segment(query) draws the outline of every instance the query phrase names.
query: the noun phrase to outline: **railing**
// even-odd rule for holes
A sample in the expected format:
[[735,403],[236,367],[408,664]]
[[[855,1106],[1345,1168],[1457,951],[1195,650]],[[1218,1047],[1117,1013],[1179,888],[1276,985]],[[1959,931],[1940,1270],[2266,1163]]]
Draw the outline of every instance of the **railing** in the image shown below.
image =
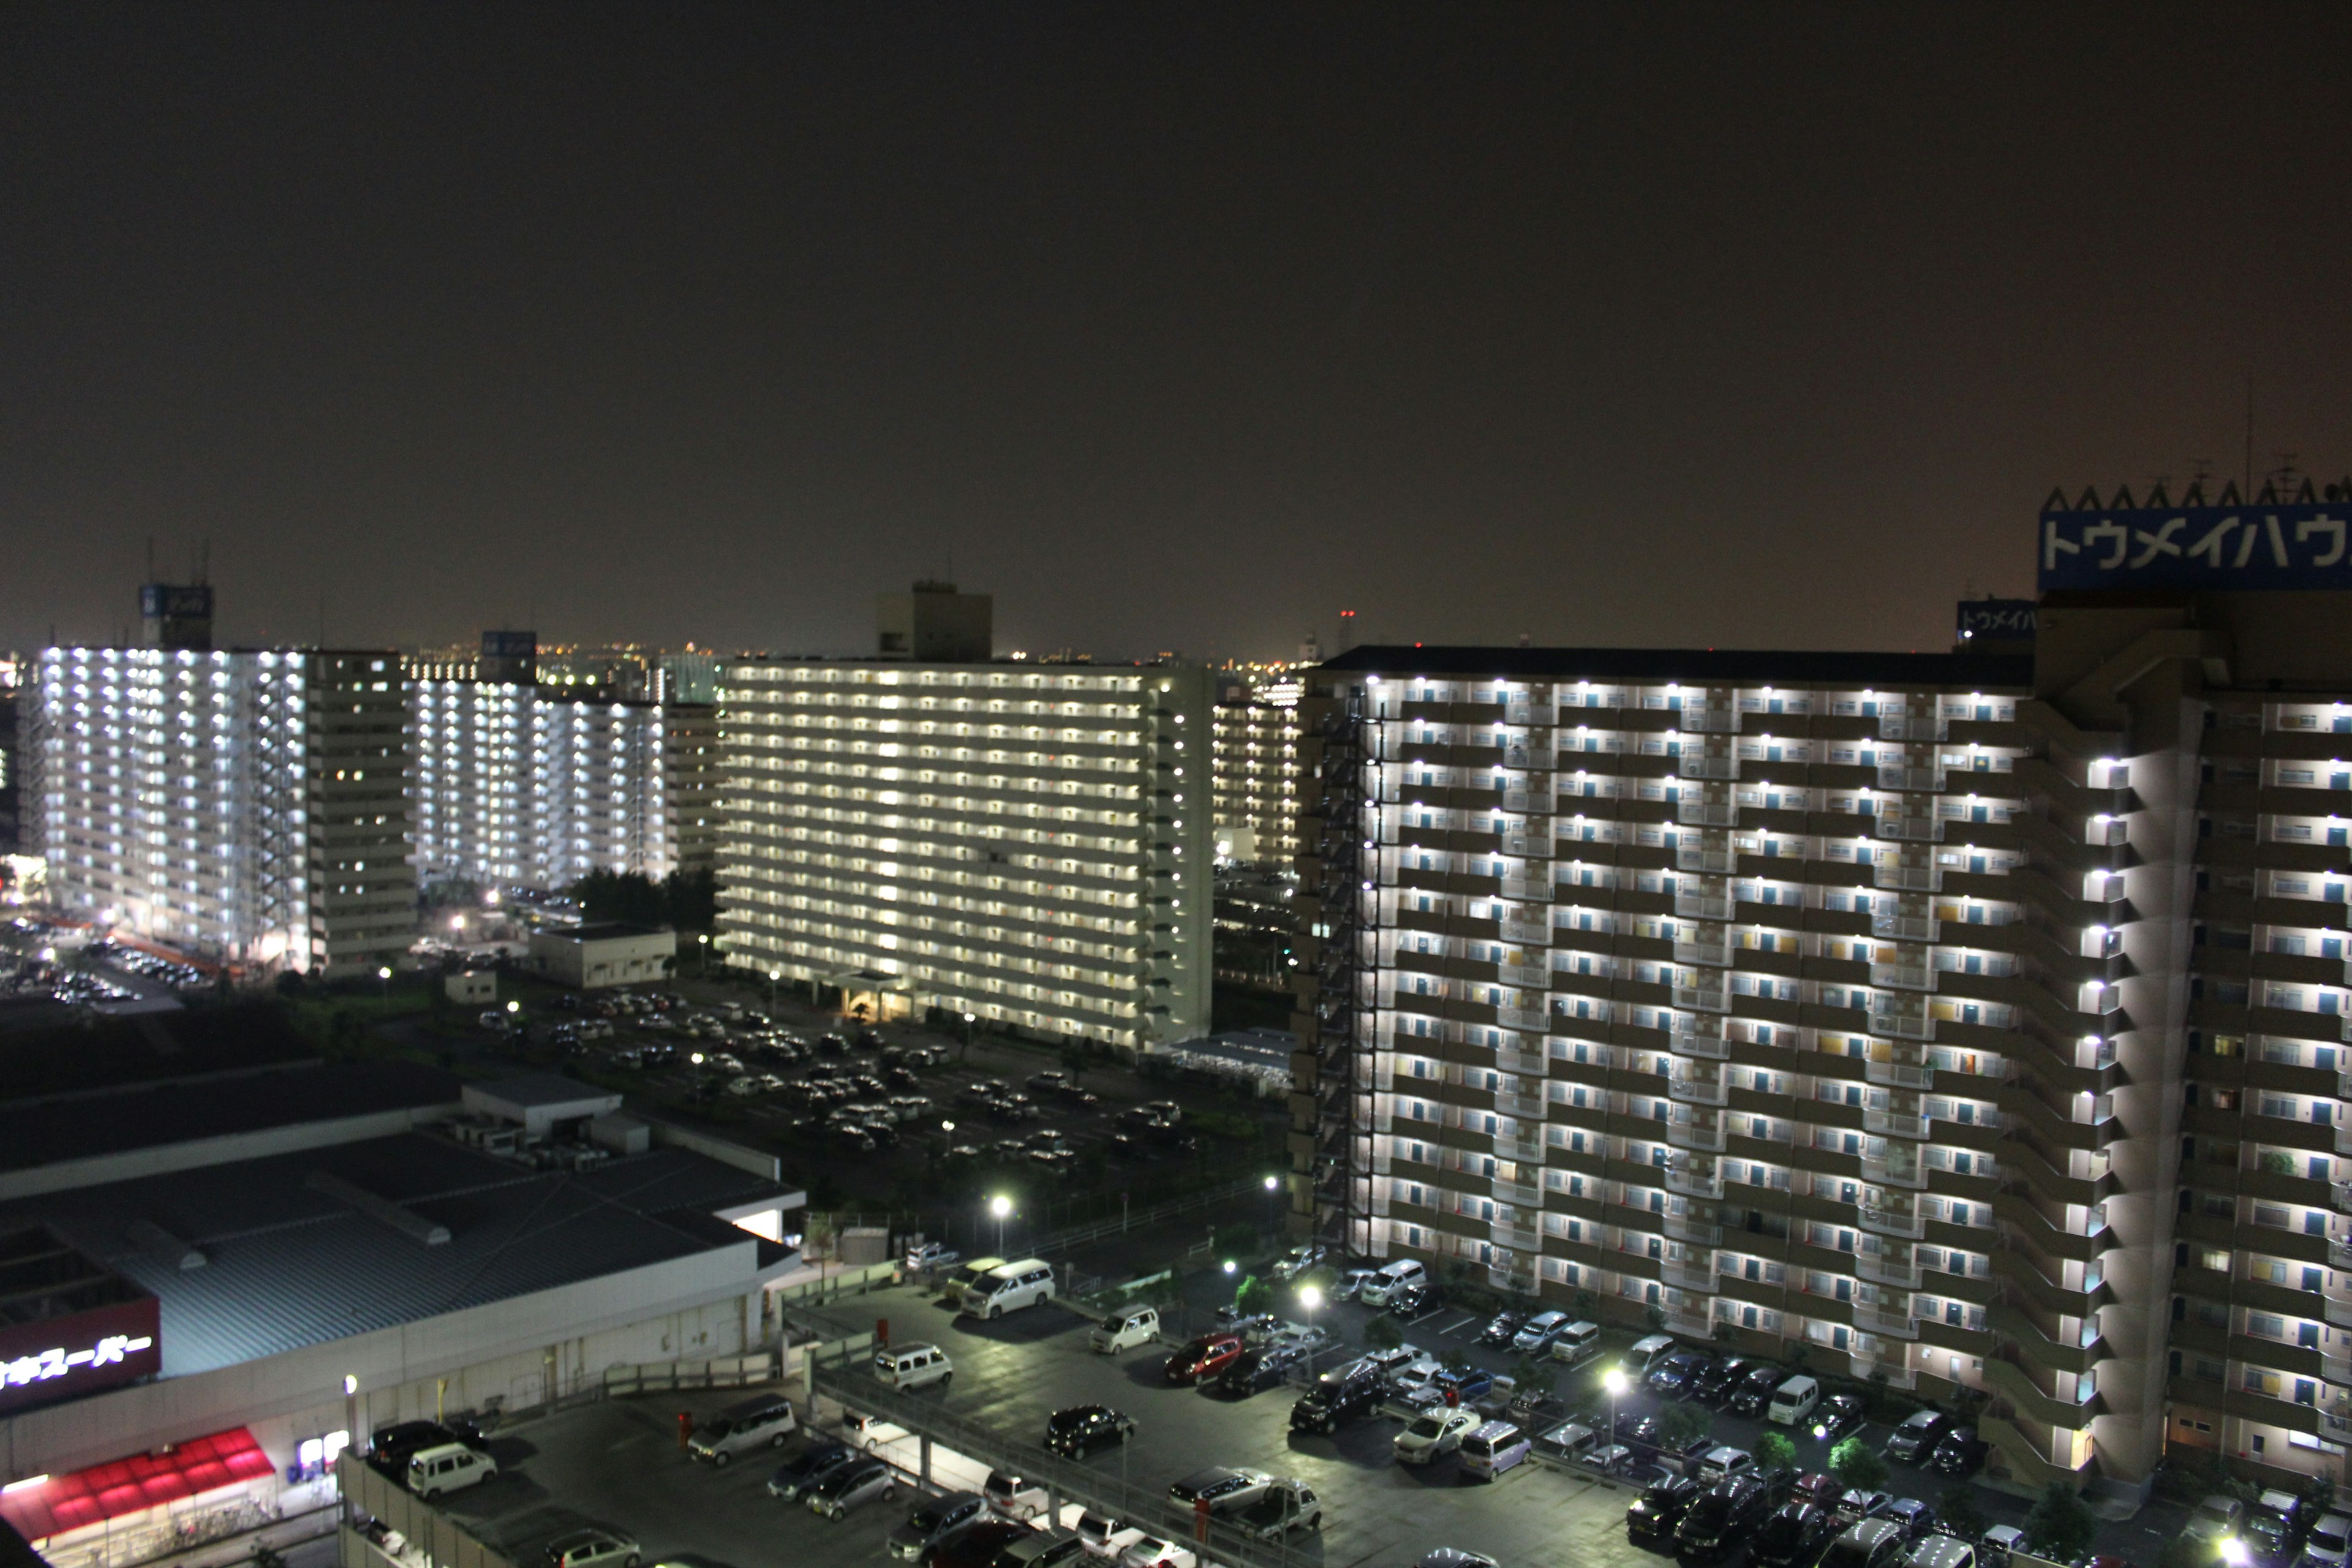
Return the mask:
[[1550,971],[1547,965],[1499,964],[1498,976],[1504,983],[1539,990],[1547,988],[1550,983]]
[[1720,1124],[1710,1126],[1696,1123],[1672,1121],[1667,1124],[1667,1141],[1672,1147],[1697,1151],[1721,1152],[1727,1146],[1727,1132]]
[[1498,1091],[1496,1096],[1496,1108],[1517,1117],[1540,1119],[1545,1113],[1545,1103],[1540,1098],[1518,1093]]
[[1541,1032],[1549,1026],[1549,1016],[1541,1009],[1502,1007],[1497,1009],[1497,1022],[1504,1027]]
[[1725,1187],[1720,1173],[1687,1172],[1669,1167],[1665,1173],[1664,1184],[1668,1190],[1686,1195],[1720,1199]]
[[755,1354],[688,1361],[609,1366],[604,1372],[604,1392],[609,1397],[621,1397],[647,1393],[745,1387],[772,1382],[780,1375],[776,1356],[772,1352]]
[[1542,1077],[1548,1070],[1548,1060],[1542,1054],[1519,1051],[1507,1047],[1497,1048],[1496,1058],[1499,1069],[1515,1075]]
[[1539,1235],[1533,1228],[1497,1220],[1490,1223],[1490,1238],[1495,1245],[1509,1247],[1516,1250],[1533,1252],[1540,1246]]
[[1896,890],[1936,892],[1941,889],[1942,873],[1940,868],[1881,864],[1874,867],[1874,883],[1876,888]]
[[1931,993],[1937,989],[1937,971],[1928,967],[1878,963],[1873,963],[1870,971],[1872,985]]
[[1864,1074],[1867,1081],[1875,1084],[1921,1090],[1932,1089],[1936,1069],[1926,1065],[1864,1058]]
[[1684,1215],[1668,1213],[1664,1217],[1664,1228],[1667,1236],[1685,1242],[1712,1247],[1721,1244],[1721,1229],[1718,1224],[1695,1220]]
[[1931,915],[1873,914],[1873,934],[1877,938],[1933,942],[1938,939],[1940,920]]
[[1506,877],[1501,879],[1501,893],[1504,898],[1523,902],[1549,902],[1552,897],[1552,883],[1549,876],[1540,878],[1520,878]]
[[1738,763],[1737,758],[1728,756],[1713,756],[1685,752],[1677,759],[1679,776],[1685,778],[1728,781],[1738,777]]
[[1676,962],[1717,967],[1729,967],[1732,963],[1732,950],[1727,942],[1708,943],[1677,941],[1674,945],[1674,955]]
[[1884,789],[1940,793],[1944,788],[1946,773],[1943,768],[1910,768],[1895,766],[1881,766],[1878,770],[1878,787]]
[[1729,802],[1712,802],[1685,798],[1677,801],[1677,822],[1686,825],[1727,827],[1736,826],[1738,818],[1738,805]]
[[1880,1235],[1916,1240],[1925,1237],[1925,1215],[1917,1211],[1907,1212],[1864,1205],[1858,1211],[1858,1221],[1863,1229]]
[[1679,870],[1718,876],[1728,876],[1736,868],[1736,856],[1728,850],[1678,847],[1676,852],[1676,866]]
[[1669,1047],[1675,1054],[1717,1060],[1727,1059],[1728,1055],[1728,1043],[1719,1031],[1707,1031],[1682,1026],[1682,1021],[1678,1020],[1677,1026],[1670,1035]]
[[1865,1129],[1873,1133],[1924,1141],[1929,1137],[1930,1119],[1925,1116],[1874,1110],[1865,1110]]
[[1923,1273],[1916,1260],[1896,1261],[1883,1255],[1864,1252],[1856,1256],[1855,1269],[1858,1276],[1878,1284],[1906,1289],[1918,1289],[1922,1282]]
[[1897,1186],[1911,1190],[1925,1190],[1928,1184],[1927,1170],[1915,1162],[1899,1164],[1864,1155],[1862,1161],[1862,1172],[1865,1180],[1883,1184]]
[[1947,733],[1942,721],[1932,712],[1913,713],[1903,708],[1882,711],[1878,717],[1878,733],[1881,740],[1918,742],[1943,741]]
[[1727,1086],[1719,1080],[1675,1076],[1669,1079],[1668,1090],[1670,1097],[1677,1101],[1717,1107],[1727,1105]]
[[1873,837],[1892,841],[1926,842],[1941,842],[1945,838],[1944,825],[1939,819],[1881,815],[1873,819]]
[[1889,1389],[1907,1391],[1916,1388],[1917,1370],[1904,1364],[1879,1362],[1859,1355],[1850,1355],[1849,1362],[1852,1375],[1865,1382],[1883,1377]]
[[1873,1032],[1906,1039],[1931,1041],[1935,1039],[1935,1019],[1925,1014],[1896,1013],[1890,1011],[1873,1011],[1871,1026]]
[[1548,945],[1551,938],[1551,927],[1549,922],[1506,918],[1500,923],[1502,940],[1530,945]]
[[1675,911],[1677,917],[1717,921],[1729,920],[1731,913],[1731,901],[1729,898],[1678,889],[1675,897]]
[[1702,1266],[1669,1260],[1663,1265],[1662,1272],[1665,1280],[1682,1289],[1712,1292],[1716,1288],[1716,1276],[1711,1265]]
[[1673,992],[1674,1005],[1678,1008],[1722,1014],[1729,1011],[1726,990],[1675,985]]
[[1738,733],[1740,726],[1740,715],[1736,710],[1727,708],[1684,708],[1674,721],[1677,728],[1684,732],[1708,733]]
[[[339,1490],[348,1508],[380,1521],[408,1541],[426,1563],[445,1568],[513,1568],[513,1561],[471,1533],[453,1517],[377,1472],[347,1449],[338,1458],[335,1468]],[[361,1540],[356,1531],[346,1531],[345,1543]]]
[[2341,1212],[2352,1215],[2352,1182],[2338,1182],[2331,1185],[2334,1205]]
[[1517,1206],[1531,1208],[1538,1207],[1542,1200],[1540,1189],[1535,1185],[1497,1179],[1493,1184],[1494,1194],[1497,1201],[1507,1202]]
[[1910,1340],[1918,1338],[1917,1324],[1907,1311],[1899,1313],[1888,1312],[1869,1305],[1856,1304],[1853,1309],[1854,1324],[1858,1329],[1899,1339]]

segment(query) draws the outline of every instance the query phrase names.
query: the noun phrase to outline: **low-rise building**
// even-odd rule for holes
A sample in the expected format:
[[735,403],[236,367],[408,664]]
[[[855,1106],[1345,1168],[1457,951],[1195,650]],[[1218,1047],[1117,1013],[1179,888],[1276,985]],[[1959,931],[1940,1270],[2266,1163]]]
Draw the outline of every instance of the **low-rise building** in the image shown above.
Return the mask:
[[656,982],[667,978],[676,962],[677,934],[674,931],[607,922],[532,931],[530,941],[530,962],[541,973],[577,989],[593,989]]

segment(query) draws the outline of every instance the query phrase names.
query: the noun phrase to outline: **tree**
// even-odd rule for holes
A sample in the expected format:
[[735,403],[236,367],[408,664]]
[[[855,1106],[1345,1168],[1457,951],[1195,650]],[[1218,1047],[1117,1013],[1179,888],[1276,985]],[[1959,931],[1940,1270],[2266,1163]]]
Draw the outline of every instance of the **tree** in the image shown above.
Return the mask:
[[1712,1427],[1712,1417],[1706,1409],[1691,1402],[1675,1401],[1665,1405],[1658,1415],[1660,1435],[1665,1447],[1680,1451],[1707,1436]]
[[1538,1397],[1549,1394],[1555,1389],[1557,1382],[1557,1363],[1549,1358],[1539,1359],[1523,1353],[1516,1359],[1510,1370],[1515,1393]]
[[1754,1445],[1753,1455],[1757,1465],[1768,1471],[1794,1468],[1797,1459],[1795,1446],[1788,1436],[1777,1431],[1767,1431],[1758,1437]]
[[1937,1511],[1937,1520],[1964,1541],[1979,1539],[1990,1522],[1979,1505],[1972,1487],[1963,1485],[1949,1488],[1939,1500]]
[[1267,1283],[1254,1274],[1243,1276],[1235,1292],[1234,1304],[1237,1310],[1245,1315],[1255,1315],[1268,1311],[1273,1305],[1274,1292]]
[[568,896],[580,905],[583,922],[617,922],[651,927],[666,924],[669,903],[660,885],[642,874],[600,871],[587,873],[566,890]]
[[1573,1314],[1579,1320],[1591,1320],[1598,1308],[1598,1299],[1596,1293],[1589,1289],[1580,1289],[1574,1294],[1571,1303]]
[[2028,1549],[2034,1555],[2070,1563],[2088,1552],[2096,1532],[2096,1518],[2074,1491],[2063,1481],[2051,1481],[2027,1515],[2023,1526]]
[[1383,1351],[1396,1349],[1403,1343],[1402,1332],[1392,1318],[1382,1312],[1369,1319],[1363,1332],[1364,1342],[1370,1348]]
[[[1885,1459],[1858,1435],[1843,1439],[1832,1448],[1829,1462],[1829,1472],[1850,1489],[1875,1490],[1888,1479],[1889,1470]],[[2064,1560],[2071,1561],[2073,1553]]]

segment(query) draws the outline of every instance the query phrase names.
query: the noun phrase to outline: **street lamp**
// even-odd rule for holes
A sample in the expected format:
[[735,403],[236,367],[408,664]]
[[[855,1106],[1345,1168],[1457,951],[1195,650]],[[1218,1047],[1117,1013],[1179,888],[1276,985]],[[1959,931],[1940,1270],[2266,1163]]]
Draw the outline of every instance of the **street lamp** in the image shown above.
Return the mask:
[[1270,1243],[1274,1238],[1276,1223],[1276,1195],[1279,1186],[1279,1178],[1272,1173],[1264,1178],[1263,1185],[1266,1194],[1267,1219],[1266,1225]]
[[2223,1540],[2221,1544],[2221,1554],[2223,1560],[2231,1568],[2245,1568],[2250,1560],[2250,1553],[2242,1540],[2233,1536]]
[[381,966],[377,973],[382,985],[383,1013],[388,1016],[388,995],[389,981],[394,972],[389,966]]
[[1607,1446],[1614,1446],[1618,1436],[1618,1400],[1630,1388],[1630,1381],[1622,1367],[1612,1366],[1602,1374],[1602,1384],[1610,1398],[1610,1427]]
[[[1316,1312],[1323,1301],[1322,1292],[1318,1287],[1309,1284],[1297,1290],[1297,1300],[1307,1313],[1307,1326],[1310,1331],[1308,1338],[1312,1342]],[[1313,1350],[1310,1343],[1308,1353],[1311,1369]]]
[[776,985],[780,976],[780,970],[772,969],[770,973],[771,985],[770,1012],[772,1017],[776,1005]]
[[997,1221],[999,1238],[998,1256],[1003,1256],[1005,1245],[1005,1226],[1007,1219],[1013,1209],[1013,1204],[1009,1197],[1000,1194],[990,1199],[989,1210]]
[[[698,972],[700,976],[707,978],[709,938],[708,933],[698,933]],[[772,989],[772,1009],[773,1005]]]

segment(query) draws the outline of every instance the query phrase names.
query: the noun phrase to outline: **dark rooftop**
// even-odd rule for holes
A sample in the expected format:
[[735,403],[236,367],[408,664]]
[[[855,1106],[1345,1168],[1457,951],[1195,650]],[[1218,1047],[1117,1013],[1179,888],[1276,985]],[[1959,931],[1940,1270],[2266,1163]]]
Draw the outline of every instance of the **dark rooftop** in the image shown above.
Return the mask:
[[1928,686],[1969,689],[2031,689],[2033,671],[2032,658],[1978,654],[1774,650],[1513,647],[1446,646],[1365,645],[1326,661],[1319,668],[1379,673],[1618,679],[1649,681],[1813,684],[1896,687]]
[[566,930],[543,931],[538,934],[559,940],[588,941],[674,934],[669,928],[644,926],[615,921],[607,921],[583,925]]
[[134,1017],[0,1035],[0,1096],[11,1104],[43,1096],[106,1091],[125,1085],[179,1079],[315,1059],[317,1049],[297,1033],[284,1013],[268,1003],[143,1014]]

